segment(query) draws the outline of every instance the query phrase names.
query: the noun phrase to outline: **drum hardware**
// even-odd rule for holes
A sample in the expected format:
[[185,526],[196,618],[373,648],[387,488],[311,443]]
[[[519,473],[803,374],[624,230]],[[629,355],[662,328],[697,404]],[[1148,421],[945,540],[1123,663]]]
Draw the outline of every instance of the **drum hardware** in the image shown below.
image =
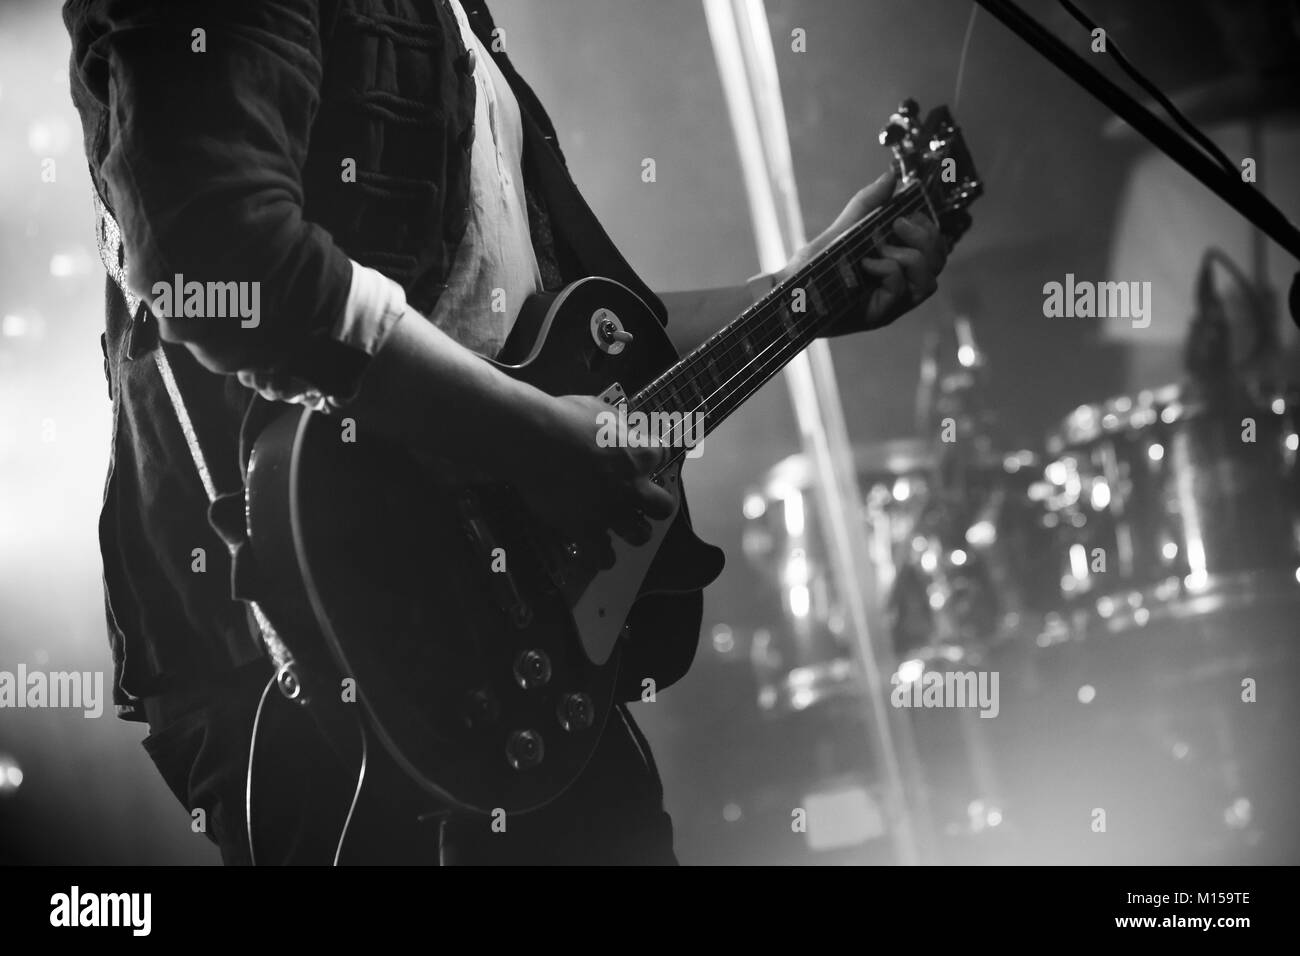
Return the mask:
[[1293,397],[1278,393],[1262,402],[1218,388],[1213,403],[1189,386],[1171,386],[1076,409],[1048,441],[1046,524],[1055,539],[1062,608],[1083,613],[1089,627],[1112,631],[1144,626],[1154,619],[1179,618],[1244,606],[1259,601],[1300,597],[1296,575],[1299,562],[1295,524],[1295,459],[1297,408]]

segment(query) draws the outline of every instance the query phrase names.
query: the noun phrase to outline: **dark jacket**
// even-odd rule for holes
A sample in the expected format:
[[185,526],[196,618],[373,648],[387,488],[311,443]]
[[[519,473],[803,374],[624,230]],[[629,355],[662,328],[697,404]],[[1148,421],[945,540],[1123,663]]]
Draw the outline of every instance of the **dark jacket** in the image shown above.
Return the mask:
[[[236,320],[170,318],[133,321],[121,292],[109,281],[103,351],[113,411],[113,449],[99,529],[119,716],[143,720],[139,699],[248,662],[261,655],[246,608],[231,598],[228,551],[205,517],[208,503],[150,351],[161,337],[190,347],[168,351],[219,493],[241,491],[239,427],[254,396],[232,374],[251,368],[293,376],[332,396],[352,395],[369,357],[330,338],[350,287],[349,257],[402,283],[410,305],[428,316],[434,309],[466,226],[475,87],[453,13],[444,0],[67,0],[63,15],[72,39],[71,79],[94,185],[121,225],[131,288],[139,294],[179,273],[188,281],[259,281],[262,321],[251,329]],[[494,23],[482,2],[463,0],[471,25],[509,79],[525,115],[525,169],[534,241],[548,286],[598,272],[634,287],[663,316],[662,306],[624,263],[568,180],[559,194],[536,183],[537,150],[559,148],[546,112],[493,41]],[[355,183],[341,174],[348,160],[355,161]]]

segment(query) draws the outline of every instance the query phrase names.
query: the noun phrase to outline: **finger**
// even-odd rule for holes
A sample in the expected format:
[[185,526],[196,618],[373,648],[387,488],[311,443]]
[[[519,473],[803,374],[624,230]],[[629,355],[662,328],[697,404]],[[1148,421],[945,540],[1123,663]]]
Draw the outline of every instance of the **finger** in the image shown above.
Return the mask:
[[926,248],[928,261],[930,261],[933,273],[937,276],[945,266],[950,247],[948,240],[936,222],[926,212],[918,212],[909,217],[911,221],[918,225],[925,230],[929,238]]
[[586,557],[584,562],[587,566],[602,570],[612,568],[616,562],[616,556],[609,535],[603,531],[588,538],[586,544]]
[[652,475],[666,460],[666,449],[657,437],[652,442],[642,447],[639,443],[633,444],[630,440],[626,458],[630,467],[627,476],[631,477]]
[[882,205],[893,195],[896,179],[895,172],[892,167],[873,182],[859,190],[850,200],[838,217],[821,235],[828,240],[836,237],[848,228]]
[[909,247],[885,244],[881,250],[887,258],[899,263],[913,302],[918,302],[930,296],[937,288],[937,281],[924,254],[920,250]]
[[878,279],[880,287],[879,291],[884,291],[895,297],[901,297],[907,293],[907,281],[900,263],[891,258],[873,258],[869,257],[863,259],[861,263],[864,271]]
[[867,302],[867,318],[876,322],[884,322],[891,319],[905,300],[907,295],[906,281],[900,265],[891,259],[867,258],[861,261],[864,271],[878,279],[878,287],[873,290]]
[[570,551],[568,559],[576,561],[584,567],[595,568],[611,568],[616,560],[608,530],[604,525],[587,524],[571,539],[571,546],[576,547],[576,553]]
[[946,245],[936,226],[924,214],[917,214],[910,218],[904,217],[897,219],[893,225],[893,233],[904,245],[921,251],[930,267],[932,273],[937,275],[946,263]]
[[631,502],[635,508],[651,519],[662,520],[671,516],[676,508],[676,500],[670,492],[654,482],[647,475],[637,479],[631,486],[632,495]]
[[612,531],[630,544],[638,546],[647,543],[653,534],[653,526],[638,512],[619,508],[615,510],[611,518],[610,526]]

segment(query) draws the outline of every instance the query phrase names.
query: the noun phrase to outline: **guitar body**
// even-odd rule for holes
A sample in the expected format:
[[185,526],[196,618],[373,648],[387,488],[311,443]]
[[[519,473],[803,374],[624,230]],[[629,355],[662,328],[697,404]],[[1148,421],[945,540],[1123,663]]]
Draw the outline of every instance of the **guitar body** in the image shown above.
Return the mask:
[[[247,515],[259,604],[320,694],[344,693],[350,686],[384,747],[408,776],[440,802],[465,810],[521,812],[541,806],[561,794],[586,766],[615,703],[626,648],[634,645],[637,672],[626,675],[623,694],[650,676],[660,688],[686,671],[698,637],[699,591],[721,572],[722,552],[696,539],[681,505],[680,463],[663,473],[662,483],[680,502],[674,516],[655,524],[652,541],[636,548],[611,535],[617,560],[612,568],[597,568],[525,510],[510,486],[463,482],[452,462],[417,461],[413,455],[342,419],[287,405],[257,439],[249,464]],[[608,280],[593,277],[528,302],[497,363],[506,373],[553,394],[617,395],[632,395],[679,359],[656,317],[630,289]],[[596,335],[596,323],[612,316],[633,340],[613,345]]]

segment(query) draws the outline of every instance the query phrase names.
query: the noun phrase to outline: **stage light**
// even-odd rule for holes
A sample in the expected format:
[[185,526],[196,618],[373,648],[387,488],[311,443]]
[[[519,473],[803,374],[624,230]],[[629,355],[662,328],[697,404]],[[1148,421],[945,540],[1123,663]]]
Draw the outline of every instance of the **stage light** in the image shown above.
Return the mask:
[[810,609],[810,596],[809,589],[805,586],[790,587],[788,592],[791,612],[796,618],[803,618],[807,616]]
[[908,684],[912,683],[920,679],[924,673],[925,667],[924,662],[919,659],[910,659],[901,663],[898,668],[897,673],[898,678],[901,683]]
[[1243,797],[1235,800],[1224,812],[1225,823],[1232,829],[1242,829],[1250,824],[1253,814],[1253,808],[1250,800]]
[[805,526],[805,519],[804,502],[802,493],[796,490],[785,496],[783,500],[784,508],[784,517],[787,533],[792,537],[798,537],[803,535]]
[[735,647],[734,635],[731,628],[725,624],[719,624],[712,628],[711,637],[714,650],[720,654],[729,654]]
[[55,278],[71,278],[88,274],[91,270],[92,260],[88,253],[81,249],[74,249],[52,254],[49,264],[49,274]]
[[15,760],[4,754],[0,759],[0,797],[11,796],[21,787],[24,777],[23,772]]
[[65,119],[56,115],[50,115],[33,122],[29,125],[27,139],[29,147],[34,154],[42,157],[60,153],[67,149],[72,139],[70,127]]
[[965,536],[967,543],[973,547],[987,547],[995,543],[997,538],[997,529],[993,521],[984,518],[972,525],[966,532]]
[[1105,510],[1109,506],[1111,499],[1111,494],[1109,486],[1105,481],[1095,481],[1092,486],[1091,491],[1091,503],[1094,510],[1101,511]]

